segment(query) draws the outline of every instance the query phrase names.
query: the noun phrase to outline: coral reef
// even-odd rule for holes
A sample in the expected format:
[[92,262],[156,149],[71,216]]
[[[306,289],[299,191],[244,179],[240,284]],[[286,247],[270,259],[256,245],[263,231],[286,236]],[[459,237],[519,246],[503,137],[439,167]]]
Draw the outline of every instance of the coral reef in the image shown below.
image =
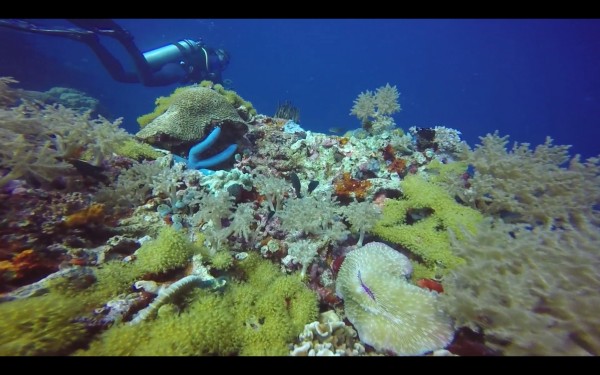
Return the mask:
[[77,169],[68,161],[83,158],[97,166],[111,155],[119,145],[129,138],[126,132],[119,127],[121,119],[111,122],[101,117],[92,119],[89,112],[81,114],[61,106],[40,106],[28,103],[24,103],[16,107],[0,110],[0,188],[12,180],[23,178],[38,184],[50,185],[58,178],[77,175]]
[[296,278],[282,275],[275,265],[252,254],[238,264],[242,279],[234,281],[220,294],[197,288],[191,298],[191,304],[178,313],[164,304],[159,310],[156,320],[133,325],[123,324],[117,325],[105,332],[86,349],[76,353],[83,355],[288,355],[288,345],[302,330],[305,325],[317,317],[316,296]]
[[304,331],[298,337],[297,343],[294,343],[294,348],[290,352],[290,356],[357,356],[366,354],[365,347],[358,340],[357,333],[351,326],[347,326],[333,310],[329,310],[320,314],[318,320],[305,325]]
[[2,317],[0,321],[0,355],[5,356],[24,355],[28,356],[39,355],[65,355],[70,353],[75,347],[86,339],[86,332],[85,325],[80,322],[72,321],[84,310],[81,300],[72,299],[60,294],[48,294],[48,295],[0,303],[0,313]]
[[[489,134],[475,150],[468,150],[456,129],[426,126],[397,129],[391,116],[399,109],[397,88],[388,85],[360,95],[351,111],[363,120],[363,127],[341,137],[304,130],[297,122],[256,114],[251,104],[232,91],[209,82],[177,89],[171,96],[157,99],[157,110],[142,121],[148,123],[139,133],[152,133],[144,144],[103,118],[34,100],[48,95],[11,88],[11,78],[0,78],[0,147],[0,239],[0,353],[32,355],[396,355],[600,354],[597,313],[599,220],[598,157],[583,161],[568,156],[566,146],[553,146],[550,140],[531,151],[524,143],[506,152],[506,137]],[[191,149],[190,161],[176,163]],[[220,170],[200,172],[196,167]],[[169,149],[155,149],[150,142]],[[455,335],[451,318],[458,327]]]
[[183,233],[167,226],[160,231],[156,240],[145,242],[140,249],[135,252],[136,258],[134,265],[140,269],[145,273],[160,274],[186,265],[191,257],[197,250],[189,241]]

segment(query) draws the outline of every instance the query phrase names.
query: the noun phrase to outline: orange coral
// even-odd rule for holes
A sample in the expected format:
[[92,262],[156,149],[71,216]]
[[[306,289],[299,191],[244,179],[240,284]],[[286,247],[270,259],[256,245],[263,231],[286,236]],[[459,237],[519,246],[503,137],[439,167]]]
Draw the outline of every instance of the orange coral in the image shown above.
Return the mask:
[[401,177],[404,173],[406,168],[406,162],[404,159],[396,158],[387,166],[388,171],[391,172],[395,172],[399,174]]
[[0,273],[5,273],[7,272],[12,274],[14,278],[18,278],[22,277],[28,273],[44,267],[41,263],[43,263],[43,259],[32,249],[27,249],[17,254],[9,261],[0,261]]
[[345,172],[340,180],[335,183],[335,192],[338,197],[343,198],[350,198],[354,197],[357,199],[365,199],[367,189],[371,186],[371,182],[367,180],[363,181],[351,178],[350,173]]
[[95,203],[90,206],[86,208],[67,216],[64,221],[65,226],[69,228],[84,226],[90,224],[96,223],[100,223],[103,221],[105,213],[103,204]]

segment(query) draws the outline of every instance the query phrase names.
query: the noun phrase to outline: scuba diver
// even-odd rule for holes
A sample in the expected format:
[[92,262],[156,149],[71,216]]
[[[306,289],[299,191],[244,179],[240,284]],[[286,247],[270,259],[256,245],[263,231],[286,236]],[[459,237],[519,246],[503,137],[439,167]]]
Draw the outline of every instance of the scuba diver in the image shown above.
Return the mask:
[[[63,37],[82,42],[90,47],[113,78],[117,81],[127,83],[140,83],[146,86],[162,86],[177,83],[197,83],[203,80],[209,80],[215,83],[222,83],[222,72],[227,68],[230,58],[228,53],[222,49],[215,49],[205,46],[201,40],[184,39],[174,43],[146,52],[141,52],[135,43],[132,35],[111,19],[68,19],[78,28],[50,28],[33,24],[23,20],[0,19],[0,25],[22,31],[47,35]],[[125,71],[121,63],[100,41],[99,35],[114,38],[123,46],[133,61],[135,72]]]

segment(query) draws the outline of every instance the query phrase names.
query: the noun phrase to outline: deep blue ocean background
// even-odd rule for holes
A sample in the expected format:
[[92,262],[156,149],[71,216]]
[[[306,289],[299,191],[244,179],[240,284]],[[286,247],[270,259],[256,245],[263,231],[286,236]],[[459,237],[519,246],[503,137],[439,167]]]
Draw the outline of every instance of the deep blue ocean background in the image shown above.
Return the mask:
[[[279,103],[289,99],[300,111],[300,124],[307,130],[326,132],[333,127],[353,129],[361,126],[359,120],[349,114],[353,101],[361,91],[373,90],[388,83],[399,88],[402,111],[394,115],[397,126],[406,129],[411,126],[427,127],[441,125],[460,130],[469,144],[476,145],[479,137],[495,130],[515,141],[542,144],[548,135],[555,139],[555,144],[572,144],[571,152],[588,157],[600,154],[600,20],[522,19],[221,19],[210,20],[176,19],[125,19],[117,21],[134,35],[141,50],[146,51],[186,38],[202,38],[209,46],[225,48],[231,55],[231,63],[223,77],[233,81],[232,87],[245,99],[251,101],[259,113],[273,115]],[[23,33],[0,28],[0,76],[14,76],[22,88],[43,91],[55,86],[77,88],[100,100],[112,118],[123,117],[126,129],[134,134],[138,129],[137,116],[153,111],[155,97],[170,94],[177,85],[153,88],[115,82],[85,45],[68,39]],[[104,37],[103,42],[132,67],[120,45]],[[65,20],[31,20],[42,25],[70,26]]]

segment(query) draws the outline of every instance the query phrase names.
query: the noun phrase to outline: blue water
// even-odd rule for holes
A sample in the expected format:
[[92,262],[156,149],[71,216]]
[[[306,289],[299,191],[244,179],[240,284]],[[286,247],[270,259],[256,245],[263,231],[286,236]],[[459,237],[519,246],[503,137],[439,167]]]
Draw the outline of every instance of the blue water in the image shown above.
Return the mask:
[[[399,88],[402,111],[393,116],[399,127],[442,125],[460,130],[467,141],[474,146],[479,137],[498,129],[502,135],[510,134],[511,140],[539,144],[550,134],[557,144],[573,144],[572,152],[588,157],[600,154],[600,20],[594,20],[338,20],[225,19],[211,20],[153,20],[136,19],[117,21],[132,33],[143,52],[186,38],[202,37],[207,44],[227,49],[231,54],[231,63],[223,77],[233,81],[233,88],[244,98],[251,101],[259,113],[273,115],[279,102],[290,100],[300,111],[300,123],[306,129],[325,132],[331,127],[358,128],[360,121],[348,113],[359,92],[375,89],[388,83]],[[0,42],[3,50],[0,59],[0,75],[11,75],[21,81],[21,88],[46,90],[53,86],[67,86],[82,90],[99,99],[113,117],[125,117],[124,126],[131,132],[137,132],[136,116],[153,111],[155,97],[169,94],[176,86],[153,88],[114,82],[85,44],[61,38],[17,32],[0,28]],[[127,57],[116,43],[107,39],[105,44],[126,61]],[[63,20],[34,20],[46,25],[69,25]]]

